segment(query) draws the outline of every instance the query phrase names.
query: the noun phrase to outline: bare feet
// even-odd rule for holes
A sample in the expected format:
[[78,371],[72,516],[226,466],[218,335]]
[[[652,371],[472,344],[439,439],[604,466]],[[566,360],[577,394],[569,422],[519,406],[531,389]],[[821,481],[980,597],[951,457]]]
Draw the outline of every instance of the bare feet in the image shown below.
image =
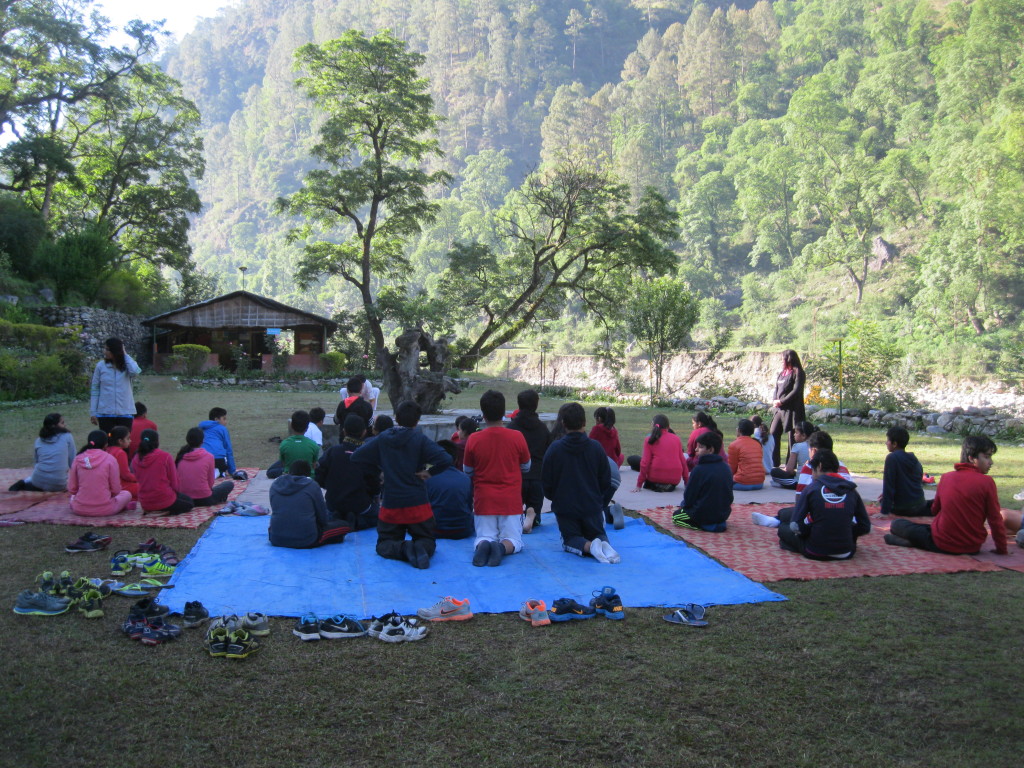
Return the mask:
[[532,532],[535,520],[536,520],[536,511],[532,508],[527,508],[523,525],[523,533],[528,534]]

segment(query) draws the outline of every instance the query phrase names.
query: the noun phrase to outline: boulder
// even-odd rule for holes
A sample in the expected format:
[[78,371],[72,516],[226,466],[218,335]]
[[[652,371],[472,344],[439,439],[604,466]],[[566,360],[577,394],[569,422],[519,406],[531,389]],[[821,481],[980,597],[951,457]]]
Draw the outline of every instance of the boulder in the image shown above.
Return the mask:
[[928,434],[939,435],[946,435],[946,430],[939,426],[935,425],[928,425],[925,430]]

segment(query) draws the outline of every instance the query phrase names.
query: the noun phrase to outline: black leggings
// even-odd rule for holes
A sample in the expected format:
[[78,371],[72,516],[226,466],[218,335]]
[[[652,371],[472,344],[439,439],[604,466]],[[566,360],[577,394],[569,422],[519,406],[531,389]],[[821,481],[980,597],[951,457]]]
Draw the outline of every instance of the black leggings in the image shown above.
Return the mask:
[[192,499],[188,496],[179,492],[176,501],[166,508],[161,510],[155,510],[155,512],[160,512],[172,515],[191,511],[195,505]]
[[212,492],[210,496],[203,498],[193,499],[194,506],[211,506],[224,503],[231,492],[234,488],[234,483],[231,481],[226,481],[212,488]]

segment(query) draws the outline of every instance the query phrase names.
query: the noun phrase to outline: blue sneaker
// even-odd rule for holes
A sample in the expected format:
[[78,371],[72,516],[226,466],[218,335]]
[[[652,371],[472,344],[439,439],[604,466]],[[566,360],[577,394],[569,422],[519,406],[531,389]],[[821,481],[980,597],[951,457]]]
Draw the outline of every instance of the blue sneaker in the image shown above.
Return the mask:
[[597,615],[594,608],[582,605],[570,598],[560,598],[555,600],[552,606],[547,612],[551,621],[558,622],[573,620],[580,620],[593,618]]
[[71,605],[71,600],[40,592],[33,592],[29,590],[24,590],[18,595],[13,611],[21,615],[34,615],[49,616],[62,614],[68,611]]
[[320,622],[315,614],[310,613],[300,618],[294,627],[292,633],[304,641],[314,641],[319,640],[321,636],[320,629]]
[[616,620],[620,620],[625,618],[622,602],[620,597],[616,592],[614,587],[605,586],[599,590],[594,590],[594,596],[590,601],[590,607],[600,614],[609,619]]

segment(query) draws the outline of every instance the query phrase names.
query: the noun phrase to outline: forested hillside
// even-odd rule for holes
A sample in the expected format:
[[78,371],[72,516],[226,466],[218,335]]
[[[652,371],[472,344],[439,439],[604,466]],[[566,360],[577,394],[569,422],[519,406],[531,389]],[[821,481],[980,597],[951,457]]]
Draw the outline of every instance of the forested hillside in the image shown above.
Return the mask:
[[[1024,214],[1024,0],[804,0],[693,4],[685,0],[547,0],[375,0],[248,0],[188,35],[163,63],[202,112],[207,172],[197,187],[205,207],[191,231],[195,260],[228,288],[237,286],[239,265],[248,265],[247,288],[329,313],[357,306],[337,277],[306,293],[292,282],[298,248],[284,238],[295,222],[273,213],[276,198],[296,191],[306,170],[318,114],[294,85],[294,50],[306,42],[331,40],[352,27],[371,33],[386,28],[427,57],[420,74],[430,79],[445,157],[435,162],[455,176],[451,188],[435,190],[443,202],[439,219],[406,247],[415,270],[409,285],[433,287],[455,243],[492,240],[495,214],[531,169],[571,156],[617,175],[638,199],[648,185],[665,195],[680,215],[679,272],[703,300],[703,326],[735,325],[734,344],[822,349],[833,336],[884,342],[886,355],[947,373],[989,372],[1019,376]],[[571,326],[576,351],[599,336],[571,307],[547,326],[549,335],[566,340]]]

